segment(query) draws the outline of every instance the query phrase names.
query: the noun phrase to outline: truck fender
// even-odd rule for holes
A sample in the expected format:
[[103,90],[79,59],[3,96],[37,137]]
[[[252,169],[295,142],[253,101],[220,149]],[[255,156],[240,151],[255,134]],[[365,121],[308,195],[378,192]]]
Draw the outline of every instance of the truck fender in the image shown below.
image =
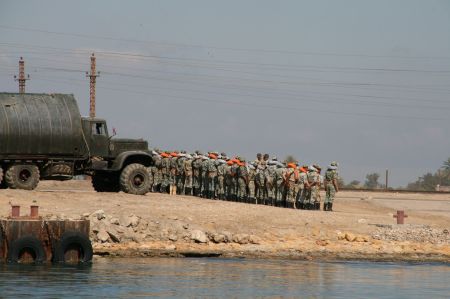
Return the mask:
[[152,165],[153,163],[153,159],[151,155],[151,154],[141,151],[126,151],[128,152],[123,152],[118,155],[115,159],[110,169],[110,170],[114,171],[118,171],[120,170],[125,166],[132,163],[137,163],[142,164],[147,167]]

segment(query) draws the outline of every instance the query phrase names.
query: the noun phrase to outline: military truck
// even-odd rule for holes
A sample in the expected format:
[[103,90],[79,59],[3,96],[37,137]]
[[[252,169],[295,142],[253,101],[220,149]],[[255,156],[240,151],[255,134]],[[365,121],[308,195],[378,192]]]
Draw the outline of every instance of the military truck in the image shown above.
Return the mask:
[[73,95],[67,94],[32,94],[0,93],[0,181],[2,188],[23,189],[30,190],[35,189],[40,180],[66,180],[78,175],[88,175],[92,177],[92,185],[97,192],[117,192],[121,190],[127,193],[141,195],[148,192],[150,184],[150,176],[147,168],[153,164],[147,141],[131,139],[119,139],[109,135],[106,121],[99,118],[81,117],[77,102]]

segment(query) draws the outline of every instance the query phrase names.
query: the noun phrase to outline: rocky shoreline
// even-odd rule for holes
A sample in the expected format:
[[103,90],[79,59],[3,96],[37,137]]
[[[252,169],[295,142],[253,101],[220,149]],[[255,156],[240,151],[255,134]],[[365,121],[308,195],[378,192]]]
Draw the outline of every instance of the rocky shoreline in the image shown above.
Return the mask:
[[269,241],[256,235],[239,233],[234,234],[228,231],[203,231],[186,223],[180,223],[162,229],[159,221],[149,222],[133,214],[116,217],[109,216],[102,210],[98,210],[90,214],[85,213],[82,218],[91,220],[91,232],[90,237],[93,242],[94,254],[105,257],[201,257],[246,258],[293,259],[304,260],[339,261],[354,261],[439,262],[450,263],[450,235],[447,229],[441,230],[435,229],[425,225],[381,225],[370,235],[357,234],[337,231],[334,237],[310,236],[303,238],[273,240]]
[[[203,199],[190,196],[171,196],[166,194],[150,193],[145,196],[135,196],[123,193],[98,193],[93,190],[89,181],[74,181],[62,182],[43,181],[37,191],[30,191],[5,189],[0,193],[0,215],[7,217],[11,212],[10,204],[21,205],[26,212],[29,205],[39,205],[39,213],[46,219],[90,219],[90,237],[97,257],[216,257],[321,260],[360,260],[383,261],[440,262],[450,263],[450,194],[412,194],[352,192],[339,192],[332,212],[297,210],[258,205]],[[393,216],[398,210],[404,210],[408,217],[405,225],[396,225]]]

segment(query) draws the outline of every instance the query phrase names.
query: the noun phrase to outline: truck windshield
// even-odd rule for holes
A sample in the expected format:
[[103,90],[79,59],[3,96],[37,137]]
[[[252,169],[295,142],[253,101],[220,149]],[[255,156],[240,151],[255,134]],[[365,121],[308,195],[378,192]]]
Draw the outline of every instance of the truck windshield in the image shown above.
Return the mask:
[[104,123],[93,123],[92,126],[92,134],[95,135],[106,135],[106,132]]

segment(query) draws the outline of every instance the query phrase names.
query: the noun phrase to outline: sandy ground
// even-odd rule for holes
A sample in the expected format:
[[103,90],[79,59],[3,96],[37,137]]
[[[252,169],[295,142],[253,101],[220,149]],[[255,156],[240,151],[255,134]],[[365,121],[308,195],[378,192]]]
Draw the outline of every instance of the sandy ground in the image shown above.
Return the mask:
[[[91,187],[89,181],[71,181],[63,182],[43,181],[35,191],[11,190],[0,190],[0,216],[7,217],[10,212],[10,203],[22,205],[22,214],[30,213],[28,206],[36,202],[40,207],[40,215],[57,215],[61,217],[78,218],[82,215],[101,209],[110,217],[119,217],[134,214],[149,223],[148,236],[136,242],[103,243],[99,242],[94,243],[95,252],[104,255],[135,256],[154,256],[161,255],[170,256],[209,255],[256,257],[272,257],[314,259],[356,259],[389,260],[440,261],[450,262],[450,246],[447,238],[442,242],[431,239],[426,241],[415,241],[413,236],[405,241],[378,239],[373,237],[381,227],[392,225],[391,229],[397,229],[393,215],[398,210],[404,210],[408,216],[406,222],[408,227],[429,227],[440,232],[450,230],[450,194],[385,193],[359,192],[339,192],[332,212],[295,210],[265,206],[204,199],[187,196],[173,196],[150,193],[145,196],[137,196],[120,193],[96,193]],[[217,244],[213,242],[199,243],[189,239],[188,234],[182,234],[183,228],[187,232],[197,229],[208,234],[228,232],[234,235],[241,234],[252,236],[253,242],[239,244],[235,242]],[[178,238],[167,238],[171,234],[178,234]]]

